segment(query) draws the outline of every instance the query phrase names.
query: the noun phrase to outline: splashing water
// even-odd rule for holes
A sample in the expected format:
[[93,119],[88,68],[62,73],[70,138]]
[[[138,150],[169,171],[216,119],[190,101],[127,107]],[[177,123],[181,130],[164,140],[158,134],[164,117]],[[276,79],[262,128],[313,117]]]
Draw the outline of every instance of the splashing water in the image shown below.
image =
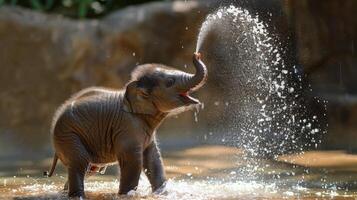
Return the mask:
[[[152,194],[149,182],[145,178],[141,178],[141,182],[137,191],[132,191],[126,196],[121,197],[120,199],[160,199],[164,200],[175,199],[212,199],[219,198],[223,199],[225,198],[244,197],[273,196],[276,192],[274,185],[263,185],[258,183],[230,182],[222,183],[214,181],[209,182],[180,180],[176,181],[170,180],[168,181],[165,194]],[[61,191],[62,185],[53,182],[51,183],[44,183],[40,182],[30,185],[26,185],[20,188],[12,189],[11,193],[15,196],[18,194],[26,194],[28,198],[37,197],[44,199],[67,199],[66,192]],[[85,183],[86,192],[88,197],[91,199],[116,199],[117,195],[116,194],[119,183],[116,179],[111,181],[89,181]]]
[[[273,157],[279,154],[295,151],[299,151],[316,146],[321,142],[321,137],[325,132],[326,124],[322,123],[324,116],[315,114],[308,106],[308,99],[303,96],[306,88],[303,83],[303,78],[297,66],[287,67],[282,56],[283,49],[278,48],[279,43],[267,31],[267,26],[256,17],[254,17],[245,9],[230,6],[218,9],[215,13],[208,15],[200,30],[197,42],[196,51],[201,51],[204,45],[214,45],[213,51],[207,53],[215,67],[216,73],[220,81],[220,86],[224,92],[224,98],[229,100],[229,106],[224,107],[223,118],[224,124],[230,126],[223,131],[230,133],[226,140],[237,146],[242,147],[252,156],[266,156]],[[205,42],[212,33],[217,39],[213,42]],[[325,109],[321,112],[325,115]]]
[[197,40],[196,48],[195,52],[199,52],[200,49],[202,45],[204,40],[207,36],[210,30],[212,30],[212,26],[214,25],[213,20],[215,20],[218,15],[217,16],[210,14],[207,18],[203,23],[199,32],[199,34]]
[[[353,182],[340,182],[342,180],[346,181],[346,176],[342,177],[340,172],[336,172],[336,176],[329,180],[326,180],[326,175],[317,170],[311,174],[303,174],[299,168],[294,168],[290,166],[276,163],[268,159],[259,161],[264,165],[264,168],[256,169],[263,171],[266,180],[262,181],[257,179],[253,180],[246,176],[243,170],[243,166],[251,163],[246,163],[241,155],[236,159],[231,159],[236,155],[240,155],[243,153],[236,148],[219,146],[207,146],[205,147],[197,147],[182,151],[182,150],[172,152],[164,157],[166,168],[167,176],[172,178],[167,183],[165,191],[161,194],[152,194],[149,181],[143,173],[140,179],[138,189],[130,192],[127,196],[117,196],[119,182],[116,175],[113,172],[106,175],[100,175],[88,177],[85,182],[85,191],[88,199],[151,199],[155,200],[178,199],[246,199],[324,199],[324,197],[357,197],[357,192],[353,188],[341,190],[346,184],[353,184]],[[22,175],[16,176],[0,177],[0,199],[67,199],[67,193],[61,190],[67,178],[64,171],[50,178],[39,177],[41,169],[33,169],[25,173],[33,171],[33,175]],[[346,174],[351,181],[356,180],[354,175],[351,179],[351,174]],[[307,181],[303,182],[301,177],[306,177]]]
[[[142,176],[137,191],[130,191],[128,195],[118,197],[117,193],[119,182],[115,179],[104,178],[104,180],[90,180],[85,182],[85,189],[88,199],[144,199],[161,200],[184,199],[204,200],[207,199],[295,199],[296,196],[300,199],[314,199],[322,197],[346,197],[351,198],[355,196],[355,193],[343,191],[339,191],[335,188],[320,190],[311,190],[299,186],[295,186],[288,189],[278,189],[276,182],[270,184],[251,181],[251,182],[242,181],[194,180],[180,179],[182,180],[169,180],[163,194],[152,194],[150,184],[147,179]],[[34,181],[29,178],[17,178],[19,183],[17,187],[9,188],[5,190],[0,187],[0,199],[10,199],[14,198],[25,199],[68,199],[66,191],[62,191],[63,185],[63,181],[54,180],[50,181],[43,178],[36,178]],[[10,178],[10,183],[15,181]],[[33,183],[26,183],[31,180]]]

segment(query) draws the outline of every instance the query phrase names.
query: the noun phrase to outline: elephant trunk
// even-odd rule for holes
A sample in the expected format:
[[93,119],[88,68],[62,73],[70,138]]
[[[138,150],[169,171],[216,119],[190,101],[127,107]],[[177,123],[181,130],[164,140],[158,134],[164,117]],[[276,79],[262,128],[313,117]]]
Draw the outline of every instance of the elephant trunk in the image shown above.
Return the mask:
[[202,87],[205,83],[208,75],[206,66],[205,65],[202,61],[201,58],[201,54],[199,53],[194,53],[193,58],[193,62],[196,72],[194,75],[191,74],[184,77],[183,78],[181,81],[180,88],[181,89],[185,91],[195,91]]

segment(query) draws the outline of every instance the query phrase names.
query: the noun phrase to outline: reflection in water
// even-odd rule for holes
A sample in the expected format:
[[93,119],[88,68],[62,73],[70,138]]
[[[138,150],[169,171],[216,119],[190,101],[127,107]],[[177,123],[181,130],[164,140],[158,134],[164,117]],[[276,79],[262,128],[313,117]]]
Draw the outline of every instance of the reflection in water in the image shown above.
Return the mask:
[[[149,199],[220,199],[234,198],[239,197],[244,199],[254,197],[273,197],[276,193],[273,186],[268,186],[256,183],[232,182],[205,181],[185,179],[179,180],[169,180],[167,184],[167,188],[165,193],[160,195],[155,195],[150,192],[150,186],[147,180],[142,177],[138,190],[129,194],[128,199],[138,199],[142,198]],[[20,200],[21,198],[36,199],[41,198],[45,199],[49,198],[58,199],[56,198],[65,199],[67,195],[63,192],[59,192],[62,187],[60,180],[52,181],[46,181],[43,179],[31,180],[36,183],[30,184],[19,183],[29,181],[25,179],[19,179],[15,181],[19,185],[24,185],[7,189],[8,191],[2,190],[9,195],[4,197],[17,196]],[[113,179],[111,180],[91,180],[86,182],[85,187],[88,198],[95,199],[111,199],[117,196],[118,181]]]
[[[354,199],[357,195],[356,181],[357,176],[351,176],[351,171],[344,171],[340,162],[338,172],[330,164],[328,168],[321,168],[313,164],[313,168],[308,168],[308,163],[304,163],[305,167],[301,167],[279,161],[263,160],[255,161],[260,164],[255,168],[255,176],[247,176],[245,169],[250,166],[240,151],[234,148],[215,146],[205,146],[167,153],[164,157],[167,175],[170,179],[167,184],[166,191],[162,194],[152,194],[149,183],[144,175],[141,178],[138,190],[120,198],[129,199],[242,199],[322,199],[330,198],[337,199]],[[55,177],[49,178],[40,177],[42,169],[34,169],[28,170],[22,166],[23,170],[19,172],[9,171],[0,180],[0,198],[31,199],[66,199],[66,193],[61,190],[66,179],[63,169],[59,168]],[[119,183],[112,167],[107,175],[100,175],[89,177],[85,184],[85,190],[89,199],[115,199],[119,198],[116,194],[118,190]],[[344,156],[339,152],[323,153],[313,152],[314,157],[333,156],[341,157],[342,161],[344,157],[351,159],[352,155]],[[280,159],[301,163],[305,159],[303,155],[297,156],[284,156]],[[306,161],[311,160],[311,154],[306,154]],[[350,160],[346,160],[346,164],[350,166]]]

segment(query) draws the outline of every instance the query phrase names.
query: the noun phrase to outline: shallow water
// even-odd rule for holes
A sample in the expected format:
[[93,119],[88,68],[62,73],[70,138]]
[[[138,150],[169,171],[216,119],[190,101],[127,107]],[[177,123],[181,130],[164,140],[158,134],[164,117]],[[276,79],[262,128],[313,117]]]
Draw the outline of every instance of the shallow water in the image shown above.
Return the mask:
[[[341,152],[316,152],[308,153],[302,156],[298,155],[280,157],[280,161],[269,160],[265,159],[255,160],[256,165],[252,165],[252,158],[245,158],[240,150],[234,148],[218,146],[204,146],[166,153],[164,155],[166,171],[169,178],[165,193],[158,195],[151,193],[149,184],[144,175],[141,179],[137,192],[133,192],[128,196],[116,196],[119,183],[116,177],[116,167],[110,168],[106,175],[98,175],[90,177],[86,180],[85,188],[88,199],[200,199],[321,199],[357,199],[357,176],[352,172],[357,170],[357,157],[353,155],[346,155]],[[50,162],[50,158],[45,161],[34,165],[30,162],[20,162],[21,166],[7,168],[1,164],[0,193],[0,199],[66,199],[66,195],[62,190],[66,175],[60,164],[56,176],[51,178],[41,178],[42,171]],[[339,163],[328,162],[330,156],[338,157]],[[325,159],[321,166],[315,163],[316,159]],[[282,161],[305,165],[305,167],[289,164]],[[311,163],[312,167],[307,166]]]

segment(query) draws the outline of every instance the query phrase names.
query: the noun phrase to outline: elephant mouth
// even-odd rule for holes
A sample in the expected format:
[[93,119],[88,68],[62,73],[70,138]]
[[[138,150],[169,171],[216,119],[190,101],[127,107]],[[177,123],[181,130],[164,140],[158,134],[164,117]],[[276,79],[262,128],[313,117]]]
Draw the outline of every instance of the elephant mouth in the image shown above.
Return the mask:
[[188,95],[190,94],[187,92],[183,92],[185,93],[180,93],[179,96],[182,102],[186,104],[186,105],[195,104],[199,104],[200,102],[199,100],[194,98]]

